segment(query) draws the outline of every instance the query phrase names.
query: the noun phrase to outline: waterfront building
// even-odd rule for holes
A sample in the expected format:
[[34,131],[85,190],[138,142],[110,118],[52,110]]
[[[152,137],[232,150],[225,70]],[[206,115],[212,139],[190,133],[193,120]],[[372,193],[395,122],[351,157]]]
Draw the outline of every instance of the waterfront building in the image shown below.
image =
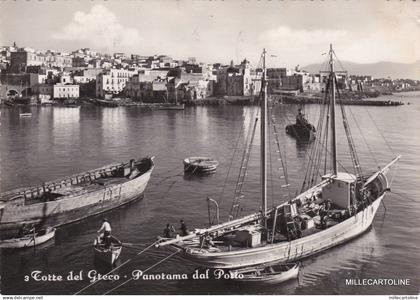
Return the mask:
[[30,84],[30,75],[25,73],[15,74],[11,74],[3,71],[0,75],[0,84],[4,86],[0,95],[1,98],[12,97],[25,95],[30,95],[31,91]]
[[282,87],[282,79],[286,77],[288,73],[286,68],[267,68],[266,72],[268,80],[267,89],[269,93],[273,93],[277,90],[280,90]]
[[53,98],[56,99],[76,98],[79,98],[79,85],[64,84],[58,83],[53,86]]
[[33,94],[37,95],[38,100],[40,104],[49,103],[51,103],[53,98],[54,90],[54,84],[42,83],[33,86],[32,89]]
[[135,72],[123,69],[110,69],[105,72],[98,75],[96,79],[96,96],[104,99],[106,94],[115,95],[120,94],[123,90],[129,80],[135,73]]
[[215,70],[214,74],[216,75],[217,79],[215,90],[216,95],[223,96],[250,96],[254,94],[255,88],[253,81],[253,77],[256,77],[256,73],[254,73],[254,76],[251,75],[251,66],[248,60],[244,59],[239,65],[235,66],[232,61],[229,67],[216,66],[214,65]]
[[200,71],[205,70],[204,66],[200,66],[200,69],[196,68],[195,70],[200,72],[195,73],[188,69],[190,71],[186,73],[186,68],[176,68],[169,71],[168,75],[167,85],[168,97],[168,102],[172,102],[172,103],[184,101],[193,101],[207,98],[208,97],[213,96],[214,90],[214,84],[215,80],[212,80],[210,75],[206,72],[205,74]]
[[[153,70],[147,69],[141,69],[128,80],[124,89],[125,95],[137,101],[150,102],[154,100],[155,98],[159,98],[158,94],[160,93],[157,87],[160,86],[153,83],[156,82],[165,82],[168,74],[168,69],[157,69]],[[155,90],[153,89],[155,85]]]

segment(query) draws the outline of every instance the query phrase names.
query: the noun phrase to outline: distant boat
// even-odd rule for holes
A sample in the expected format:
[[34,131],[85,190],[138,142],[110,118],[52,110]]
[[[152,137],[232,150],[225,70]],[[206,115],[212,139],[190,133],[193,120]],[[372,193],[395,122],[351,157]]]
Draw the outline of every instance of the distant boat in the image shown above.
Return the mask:
[[300,108],[298,114],[296,117],[296,123],[294,124],[290,124],[286,126],[286,133],[292,136],[301,141],[311,141],[315,139],[315,137],[316,131],[314,126],[308,122],[303,113],[301,113],[301,109]]
[[292,264],[280,264],[268,266],[266,265],[251,267],[244,268],[231,271],[233,280],[238,281],[249,283],[268,283],[272,284],[277,283],[281,283],[293,279],[297,278],[299,274],[299,263]]
[[93,246],[95,258],[95,260],[100,261],[108,265],[113,265],[119,257],[121,253],[122,249],[122,243],[115,237],[110,235],[109,240],[109,245],[108,245],[104,242],[98,240],[98,238],[94,240],[94,244]]
[[64,104],[65,107],[72,108],[80,108],[80,104]]
[[21,237],[8,239],[0,241],[0,248],[11,248],[15,249],[20,248],[26,248],[35,246],[46,242],[54,238],[56,229],[52,227],[48,227],[43,229],[42,229],[33,233],[26,234]]
[[11,107],[15,105],[13,101],[9,99],[3,99],[3,103],[7,106]]
[[207,174],[214,173],[219,163],[215,160],[211,158],[207,157],[188,157],[190,158],[185,158],[183,162],[184,164],[184,170],[186,173],[199,174]]
[[99,105],[99,106],[112,107],[118,107],[118,102],[114,100],[109,100],[95,99],[95,103]]
[[69,107],[76,108],[80,107],[81,103],[76,99],[69,99],[65,100],[63,104],[64,104],[65,107]]
[[32,117],[32,113],[20,113],[19,115],[21,118],[24,117]]
[[153,157],[146,157],[138,160],[133,159],[125,163],[117,163],[49,182],[36,186],[11,190],[0,194],[0,236],[15,236],[22,224],[58,226],[80,220],[118,207],[141,198],[147,185],[154,167]]
[[224,96],[224,101],[225,99],[227,103],[234,105],[249,105],[253,103],[253,97],[251,96]]

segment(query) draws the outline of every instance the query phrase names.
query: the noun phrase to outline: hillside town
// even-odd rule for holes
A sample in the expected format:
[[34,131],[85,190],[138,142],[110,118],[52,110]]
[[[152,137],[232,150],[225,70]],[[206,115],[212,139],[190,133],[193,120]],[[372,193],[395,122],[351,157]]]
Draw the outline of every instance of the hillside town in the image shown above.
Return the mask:
[[[111,54],[101,54],[88,48],[79,49],[69,53],[51,50],[40,51],[27,47],[5,46],[0,48],[0,100],[35,104],[50,104],[70,99],[102,99],[106,101],[117,101],[123,99],[136,103],[198,103],[212,98],[251,99],[260,92],[262,69],[254,65],[245,58],[240,62],[226,65],[218,63],[211,64],[199,62],[193,57],[183,60],[175,59],[165,55],[146,56],[135,54],[115,53]],[[282,68],[267,68],[268,93],[291,95],[316,94],[325,90],[326,74],[321,73],[312,74],[298,67],[292,69]],[[418,89],[420,81],[405,79],[386,79],[346,74],[338,74],[338,83],[343,90],[368,93],[372,96],[388,93]]]

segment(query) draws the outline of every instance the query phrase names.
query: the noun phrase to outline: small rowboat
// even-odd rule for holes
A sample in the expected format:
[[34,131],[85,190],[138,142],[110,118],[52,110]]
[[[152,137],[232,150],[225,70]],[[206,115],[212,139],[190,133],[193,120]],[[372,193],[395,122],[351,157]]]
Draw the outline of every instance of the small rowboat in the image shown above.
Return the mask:
[[109,239],[108,243],[107,243],[102,240],[101,242],[98,238],[94,240],[94,248],[95,260],[97,260],[108,265],[113,265],[119,257],[121,253],[122,249],[122,243],[118,239],[113,236],[111,236],[107,239]]
[[188,157],[190,158],[185,158],[183,162],[184,164],[184,170],[186,173],[197,174],[207,174],[214,173],[219,163],[215,160],[211,158],[207,157]]
[[232,275],[232,279],[236,281],[240,281],[248,283],[279,283],[284,282],[291,279],[297,278],[299,274],[299,262],[294,264],[282,264],[267,266],[260,266],[244,268],[231,271]]
[[52,227],[48,227],[43,229],[42,229],[33,233],[26,234],[22,237],[9,239],[0,241],[0,248],[11,248],[15,249],[20,248],[26,248],[35,246],[46,242],[54,238],[56,229]]

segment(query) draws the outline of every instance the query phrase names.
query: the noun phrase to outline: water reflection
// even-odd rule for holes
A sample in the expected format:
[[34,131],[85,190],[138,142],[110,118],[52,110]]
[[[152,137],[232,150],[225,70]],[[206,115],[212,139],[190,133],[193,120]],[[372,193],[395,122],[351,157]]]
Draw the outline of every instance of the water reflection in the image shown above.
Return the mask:
[[104,108],[102,111],[101,123],[102,135],[102,143],[103,149],[105,154],[112,156],[117,152],[123,150],[129,144],[128,133],[128,127],[126,114],[126,110],[123,108]]
[[70,108],[54,107],[52,114],[53,118],[52,131],[53,142],[58,151],[66,152],[69,144],[79,143],[80,137],[80,108]]

